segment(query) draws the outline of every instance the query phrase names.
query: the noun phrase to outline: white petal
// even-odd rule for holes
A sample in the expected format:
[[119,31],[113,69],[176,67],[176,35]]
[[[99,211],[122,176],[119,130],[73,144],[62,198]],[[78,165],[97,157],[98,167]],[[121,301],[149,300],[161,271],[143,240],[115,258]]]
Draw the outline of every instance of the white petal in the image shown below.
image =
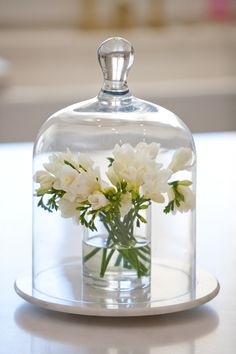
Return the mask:
[[195,195],[192,191],[188,186],[185,186],[179,185],[177,188],[179,192],[183,194],[184,198],[184,201],[180,206],[183,211],[186,212],[190,210],[194,209],[195,205]]
[[73,217],[77,215],[79,215],[79,213],[76,209],[77,205],[76,203],[73,203],[67,200],[62,198],[58,203],[59,207],[60,212],[61,210],[61,215],[62,217],[67,218]]
[[126,193],[122,195],[121,200],[120,213],[123,218],[127,213],[128,215],[128,213],[132,207],[132,198],[130,193]]
[[152,159],[156,159],[160,146],[161,145],[153,142],[149,144],[142,142],[141,142],[137,144],[136,149],[137,153],[140,154],[146,158]]
[[193,153],[191,149],[182,147],[183,148],[179,148],[174,154],[171,162],[169,166],[170,169],[174,172],[176,172],[182,170],[187,170],[191,168],[193,164]]
[[107,199],[104,194],[98,191],[88,196],[88,200],[94,210],[97,210],[102,208],[106,206],[111,203],[107,200]]

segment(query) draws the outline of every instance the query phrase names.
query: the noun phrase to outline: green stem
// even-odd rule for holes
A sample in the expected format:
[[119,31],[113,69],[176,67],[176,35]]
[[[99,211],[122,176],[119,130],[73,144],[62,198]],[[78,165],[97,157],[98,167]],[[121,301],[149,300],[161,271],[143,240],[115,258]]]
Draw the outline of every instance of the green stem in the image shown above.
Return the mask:
[[150,256],[149,258],[144,255],[141,253],[141,249],[139,250],[137,250],[137,255],[143,260],[147,262],[150,262]]
[[[120,266],[122,261],[123,261],[122,267],[129,269],[135,269],[137,272],[137,276],[140,277],[148,274],[149,269],[145,266],[143,262],[150,262],[150,247],[148,246],[143,247],[135,249],[136,240],[133,234],[134,230],[134,223],[138,213],[140,206],[138,203],[122,220],[119,215],[115,215],[113,219],[107,222],[105,213],[99,213],[100,219],[108,233],[108,236],[106,244],[107,248],[102,249],[102,256],[100,272],[100,277],[103,278],[106,272],[113,255],[118,250],[118,255],[115,262],[114,266]],[[85,262],[97,253],[101,248],[96,248],[87,255],[84,259]]]
[[122,255],[124,259],[128,261],[137,272],[138,277],[140,277],[143,275],[147,275],[148,271],[148,270],[139,260],[137,254],[137,250],[133,249],[128,249],[126,250],[119,250],[119,251]]
[[120,252],[116,260],[115,265],[116,266],[118,266],[116,267],[120,266],[122,259],[123,258],[121,253]]
[[95,255],[102,249],[100,248],[96,248],[93,250],[85,256],[83,257],[83,261],[86,262]]
[[150,255],[151,251],[150,246],[147,245],[147,246],[140,248],[140,252],[141,250],[142,252],[147,254]]
[[115,251],[115,249],[111,249],[105,261],[104,260],[104,264],[102,266],[102,272],[100,272],[100,277],[104,277],[106,271],[109,263],[111,259],[113,254]]
[[105,248],[103,248],[102,253],[102,259],[101,264],[100,277],[102,278],[104,276],[105,272],[106,259],[107,249]]

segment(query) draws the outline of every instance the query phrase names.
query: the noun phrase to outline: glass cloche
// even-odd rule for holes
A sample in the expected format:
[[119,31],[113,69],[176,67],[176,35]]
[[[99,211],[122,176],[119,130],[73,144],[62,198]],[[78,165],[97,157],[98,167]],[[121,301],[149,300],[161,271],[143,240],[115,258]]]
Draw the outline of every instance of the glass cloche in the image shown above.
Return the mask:
[[33,292],[37,292],[65,305],[94,308],[98,305],[103,308],[124,310],[134,307],[151,307],[153,303],[163,306],[170,303],[179,303],[193,299],[195,293],[195,149],[192,135],[184,123],[172,112],[155,104],[133,97],[128,88],[127,79],[128,72],[133,62],[133,48],[126,39],[115,37],[103,41],[98,50],[98,59],[104,75],[104,83],[97,97],[68,107],[52,115],[41,128],[34,149],[33,246]]

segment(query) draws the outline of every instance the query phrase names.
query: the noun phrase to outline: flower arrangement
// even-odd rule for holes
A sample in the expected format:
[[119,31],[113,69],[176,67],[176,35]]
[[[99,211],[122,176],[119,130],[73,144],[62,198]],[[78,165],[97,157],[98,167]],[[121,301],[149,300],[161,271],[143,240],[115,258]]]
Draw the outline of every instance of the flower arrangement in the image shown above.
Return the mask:
[[38,206],[49,212],[60,210],[63,218],[72,218],[95,233],[97,229],[97,221],[101,222],[107,231],[106,247],[96,247],[84,256],[84,262],[87,262],[99,252],[101,252],[101,262],[99,276],[103,278],[114,254],[116,254],[115,266],[119,267],[122,263],[124,268],[135,270],[138,277],[150,275],[150,245],[146,243],[140,244],[134,233],[134,227],[139,228],[142,223],[147,223],[142,211],[149,208],[151,202],[166,203],[163,209],[164,213],[186,212],[194,207],[195,197],[190,187],[192,182],[188,180],[174,180],[173,175],[180,170],[189,170],[192,166],[194,157],[191,148],[180,148],[174,154],[170,163],[166,168],[157,161],[160,144],[139,142],[134,148],[130,144],[116,145],[111,157],[107,157],[108,163],[106,174],[110,184],[102,180],[100,170],[86,153],[73,154],[69,149],[64,153],[50,154],[48,163],[44,163],[44,170],[37,171],[34,177],[36,182],[41,185],[36,190],[36,195],[39,199]]

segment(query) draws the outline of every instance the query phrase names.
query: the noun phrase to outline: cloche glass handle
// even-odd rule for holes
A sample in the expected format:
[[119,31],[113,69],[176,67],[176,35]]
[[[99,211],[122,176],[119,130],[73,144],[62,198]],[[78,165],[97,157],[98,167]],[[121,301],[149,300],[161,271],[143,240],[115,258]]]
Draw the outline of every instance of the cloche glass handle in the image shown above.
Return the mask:
[[132,46],[126,39],[119,37],[112,37],[102,42],[98,49],[98,59],[104,75],[104,80],[103,91],[110,93],[124,94],[128,91],[127,78],[128,72],[133,63],[134,57],[134,50]]

